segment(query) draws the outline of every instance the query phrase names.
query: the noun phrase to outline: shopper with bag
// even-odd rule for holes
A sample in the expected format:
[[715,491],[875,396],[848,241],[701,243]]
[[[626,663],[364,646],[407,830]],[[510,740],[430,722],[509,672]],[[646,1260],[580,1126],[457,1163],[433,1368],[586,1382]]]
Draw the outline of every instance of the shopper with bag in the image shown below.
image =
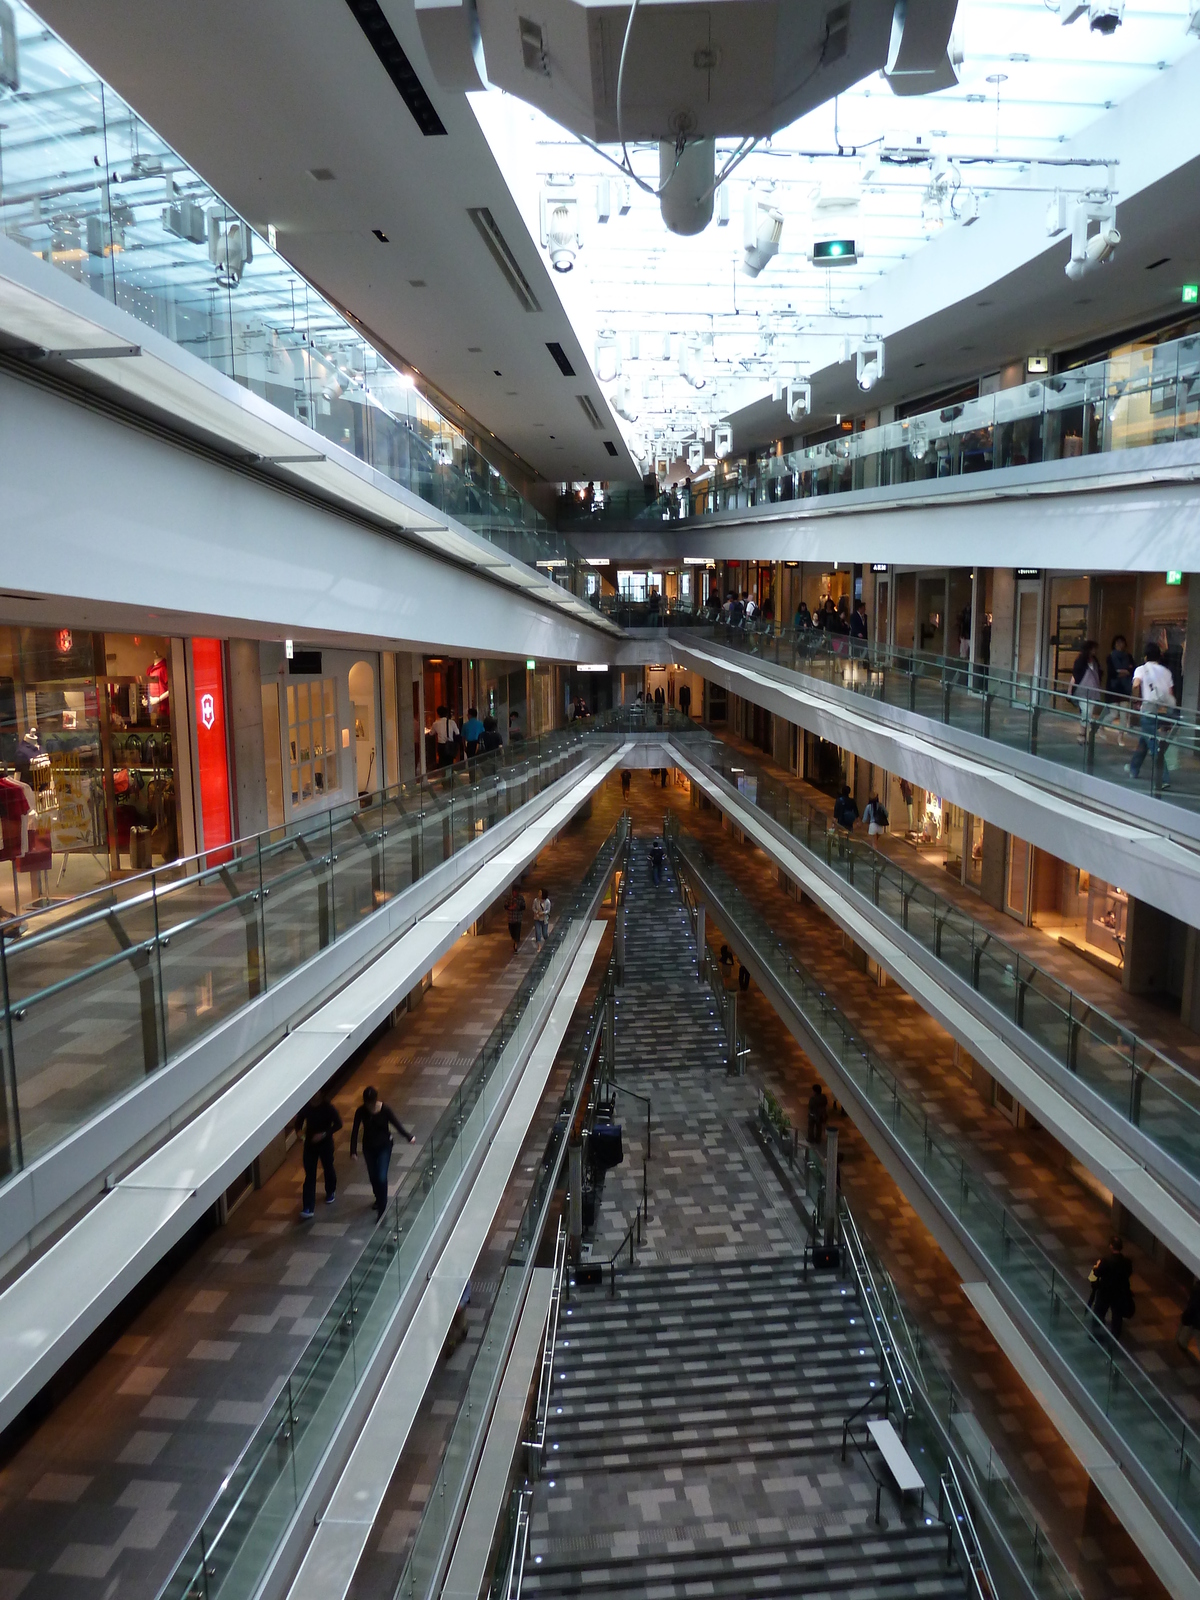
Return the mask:
[[1140,739],[1126,771],[1130,777],[1137,779],[1147,754],[1151,757],[1152,782],[1157,772],[1161,788],[1169,787],[1165,774],[1165,753],[1171,715],[1175,707],[1174,682],[1169,668],[1162,663],[1159,646],[1151,640],[1146,647],[1144,663],[1133,672],[1132,685],[1134,698],[1142,707]]
[[889,822],[888,814],[877,795],[872,793],[863,814],[863,820],[867,823],[869,836],[874,837],[880,835],[887,829]]

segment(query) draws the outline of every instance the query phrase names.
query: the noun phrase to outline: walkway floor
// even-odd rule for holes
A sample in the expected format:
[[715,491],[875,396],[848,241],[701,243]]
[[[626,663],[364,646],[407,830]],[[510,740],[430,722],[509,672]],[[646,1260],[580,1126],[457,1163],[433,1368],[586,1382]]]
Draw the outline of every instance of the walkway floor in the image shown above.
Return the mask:
[[[1101,969],[1048,932],[1024,925],[985,902],[979,895],[891,830],[872,841],[904,870],[959,907],[987,929],[1019,949],[1023,954],[1169,1057],[1200,1076],[1200,1035],[1183,1025],[1169,1003],[1157,997],[1126,994],[1116,974]],[[755,763],[808,804],[822,810],[832,824],[833,801],[824,791],[788,772],[750,742],[731,733],[712,728],[726,744]]]
[[[363,1165],[348,1160],[349,1125],[365,1084],[373,1082],[418,1138],[413,1146],[397,1141],[390,1179],[396,1188],[534,957],[531,917],[520,953],[514,956],[499,905],[478,936],[464,936],[438,967],[422,1003],[340,1073],[335,1101],[347,1127],[338,1140],[338,1194],[328,1208],[319,1183],[316,1219],[299,1220],[300,1152],[296,1145],[260,1190],[249,1190],[223,1227],[191,1240],[156,1277],[142,1303],[38,1425],[20,1439],[12,1438],[0,1478],[0,1600],[151,1600],[170,1572],[218,1489],[365,1245],[375,1218]],[[524,880],[527,903],[541,883],[561,911],[620,810],[619,786],[608,785],[585,815],[546,850]],[[476,1339],[490,1296],[483,1294],[468,1319]],[[393,1543],[412,1532],[405,1519],[393,1529]],[[464,1372],[471,1352],[459,1350],[454,1365]]]

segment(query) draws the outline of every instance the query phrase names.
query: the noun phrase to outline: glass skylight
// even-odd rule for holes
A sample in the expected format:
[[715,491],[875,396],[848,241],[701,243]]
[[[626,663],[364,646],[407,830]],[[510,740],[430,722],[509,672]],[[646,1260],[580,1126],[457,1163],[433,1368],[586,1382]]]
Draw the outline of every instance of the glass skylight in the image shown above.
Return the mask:
[[[495,90],[471,96],[473,108],[535,241],[540,239],[541,195],[548,180],[570,180],[583,242],[572,271],[555,275],[562,301],[592,366],[603,351],[603,390],[618,411],[630,449],[647,465],[788,381],[845,358],[877,327],[864,315],[863,292],[943,233],[986,217],[990,199],[1003,190],[1064,191],[1069,209],[1083,192],[1104,193],[1111,179],[1107,168],[1041,165],[1067,156],[1111,160],[1105,114],[1197,47],[1185,1],[1151,10],[1129,3],[1122,25],[1108,36],[1090,30],[1087,11],[1068,27],[1047,6],[1023,0],[961,0],[955,32],[963,57],[958,86],[933,96],[898,98],[878,74],[759,145],[730,178],[708,229],[691,239],[667,232],[655,198],[627,181],[609,161],[526,103]],[[785,216],[779,251],[756,279],[742,270],[744,201],[751,188]],[[853,238],[857,263],[823,270],[809,261],[814,236]],[[630,146],[634,170],[653,186],[659,180],[657,147]],[[893,157],[919,143],[933,158],[905,166]],[[609,182],[609,220],[598,221],[597,185]],[[718,170],[738,141],[718,143]],[[611,333],[616,335],[620,370],[612,373]],[[1122,185],[1119,165],[1112,175],[1119,204]]]

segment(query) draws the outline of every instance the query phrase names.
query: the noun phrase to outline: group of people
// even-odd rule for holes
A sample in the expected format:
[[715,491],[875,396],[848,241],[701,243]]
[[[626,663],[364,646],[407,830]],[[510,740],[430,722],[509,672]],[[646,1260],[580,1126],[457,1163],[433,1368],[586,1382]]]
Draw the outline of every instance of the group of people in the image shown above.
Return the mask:
[[[336,1201],[337,1179],[334,1160],[335,1136],[343,1127],[343,1121],[332,1101],[329,1089],[325,1087],[302,1109],[295,1122],[295,1132],[303,1138],[302,1158],[303,1178],[301,1218],[307,1221],[314,1216],[318,1165],[323,1173],[326,1205]],[[351,1130],[350,1157],[356,1161],[361,1136],[363,1158],[372,1190],[377,1217],[382,1218],[388,1200],[388,1173],[394,1141],[391,1132],[393,1128],[411,1144],[416,1136],[405,1128],[373,1085],[363,1090],[362,1102],[356,1110]]]
[[1147,756],[1151,757],[1151,772],[1157,776],[1160,788],[1169,788],[1168,761],[1170,727],[1177,707],[1173,673],[1163,660],[1160,646],[1154,641],[1147,642],[1142,663],[1136,667],[1124,634],[1115,634],[1102,669],[1096,640],[1086,640],[1071,667],[1071,691],[1080,708],[1079,743],[1085,743],[1110,721],[1115,725],[1119,746],[1124,747],[1124,718],[1140,735],[1125,771],[1133,779],[1139,778]]
[[793,630],[798,633],[823,631],[832,636],[847,637],[865,642],[868,637],[868,614],[863,601],[857,598],[849,608],[845,597],[835,604],[832,596],[827,596],[813,613],[803,599],[799,603],[793,618]]
[[734,590],[723,598],[715,590],[710,596],[706,606],[714,620],[719,620],[729,626],[770,627],[774,621],[774,603],[768,598],[760,603],[748,592],[744,594]]
[[[523,934],[523,919],[527,904],[519,885],[514,881],[505,903],[505,913],[514,954],[519,949]],[[549,921],[551,909],[551,900],[545,887],[540,887],[535,894],[532,907],[534,922],[534,939],[536,948],[540,949],[549,937]]]
[[[490,715],[480,720],[476,706],[469,707],[465,722],[460,726],[446,705],[439,705],[431,730],[436,747],[436,759],[438,768],[446,767],[463,758],[472,759],[478,754],[485,754],[502,748],[503,742],[495,717]],[[520,738],[519,731],[513,731],[517,713],[513,713],[510,719],[509,739]]]

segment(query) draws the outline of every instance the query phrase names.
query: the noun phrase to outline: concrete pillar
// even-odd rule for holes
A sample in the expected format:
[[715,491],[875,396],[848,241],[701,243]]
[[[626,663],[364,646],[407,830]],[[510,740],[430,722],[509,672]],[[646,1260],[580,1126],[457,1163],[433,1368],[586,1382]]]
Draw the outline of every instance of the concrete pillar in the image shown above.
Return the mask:
[[1013,668],[1016,589],[1015,570],[997,567],[993,572],[992,611],[993,620],[991,638],[990,665],[1000,671],[1009,673]]
[[1149,994],[1167,990],[1169,983],[1170,948],[1174,919],[1148,902],[1136,899],[1131,894],[1128,899],[1124,966],[1122,970],[1122,987],[1129,994]]
[[418,733],[412,686],[417,679],[418,660],[409,652],[397,652],[396,657],[397,733],[399,748],[399,779],[405,783],[414,782],[418,769]]
[[1200,574],[1188,574],[1188,604],[1186,638],[1184,648],[1181,708],[1194,716],[1200,713]]
[[983,901],[998,910],[1004,910],[1005,880],[1008,836],[1003,830],[985,821],[983,835],[980,892]]
[[241,837],[264,831],[269,827],[259,645],[257,641],[232,638],[229,642],[229,715],[233,763],[234,836]]
[[827,1129],[826,1156],[824,1224],[823,1244],[828,1247],[833,1245],[836,1239],[837,1223],[838,1178],[837,1173],[838,1147],[838,1133],[836,1129]]
[[1200,931],[1193,927],[1187,927],[1181,1002],[1181,1021],[1187,1027],[1200,1034]]

